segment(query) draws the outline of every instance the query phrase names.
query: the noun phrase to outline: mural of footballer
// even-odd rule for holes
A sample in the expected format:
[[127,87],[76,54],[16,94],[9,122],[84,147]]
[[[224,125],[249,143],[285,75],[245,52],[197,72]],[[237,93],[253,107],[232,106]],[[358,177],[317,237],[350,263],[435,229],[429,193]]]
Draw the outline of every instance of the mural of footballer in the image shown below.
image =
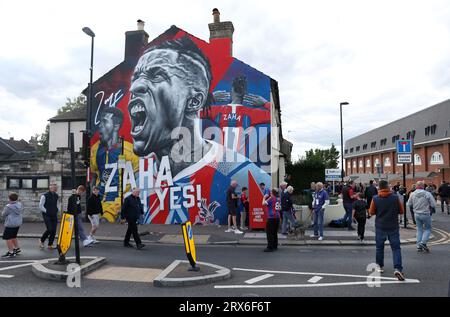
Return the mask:
[[[103,217],[107,219],[109,222],[113,222],[117,219],[120,208],[120,199],[119,190],[105,193],[105,186],[112,172],[112,168],[106,168],[106,164],[117,163],[122,149],[121,142],[119,136],[119,131],[123,122],[123,114],[118,108],[112,107],[105,107],[100,113],[100,121],[98,126],[99,134],[99,140],[91,148],[91,167],[92,177],[91,186],[98,186],[100,190],[99,194],[102,198],[102,204],[104,212]],[[126,161],[131,161],[134,168],[135,173],[138,169],[138,157],[134,154],[132,149],[133,145],[130,142],[124,141],[124,153]],[[110,186],[117,186],[119,189],[120,181],[119,172],[116,171],[111,181]],[[129,184],[124,192],[130,191]]]
[[[202,203],[206,206],[214,201],[225,207],[225,192],[231,178],[237,179],[243,187],[248,183],[247,177],[249,169],[260,181],[270,183],[270,176],[239,153],[224,148],[222,144],[203,138],[200,112],[209,110],[211,98],[210,89],[212,76],[209,61],[193,41],[187,35],[174,40],[168,40],[148,48],[139,59],[131,79],[130,94],[128,109],[131,121],[131,135],[133,139],[133,152],[140,157],[153,155],[159,161],[165,156],[169,157],[174,186],[183,186],[202,183]],[[152,200],[157,199],[154,194],[150,194],[149,210],[145,214],[144,222],[169,223],[178,223],[188,220],[194,221],[195,217],[201,214],[202,210],[196,205],[191,210],[181,207],[176,210],[165,208],[168,213],[160,213],[159,204],[152,204]],[[173,138],[172,133],[177,127],[189,130],[190,138]],[[216,205],[214,216],[226,221],[226,210]],[[209,202],[203,200],[208,197]],[[180,197],[178,203],[184,198]]]

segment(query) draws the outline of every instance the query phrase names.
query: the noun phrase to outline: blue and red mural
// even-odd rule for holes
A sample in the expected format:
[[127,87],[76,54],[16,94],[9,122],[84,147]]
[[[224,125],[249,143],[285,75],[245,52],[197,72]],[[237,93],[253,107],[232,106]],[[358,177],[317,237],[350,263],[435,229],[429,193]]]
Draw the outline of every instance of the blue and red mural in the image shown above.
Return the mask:
[[225,193],[232,180],[236,180],[241,188],[250,186],[249,196],[262,200],[262,196],[257,184],[264,182],[270,189],[271,179],[270,171],[271,153],[270,137],[271,125],[270,78],[246,64],[230,56],[229,40],[217,40],[207,43],[174,26],[137,52],[135,58],[127,59],[96,82],[93,87],[94,103],[91,115],[91,128],[93,135],[91,142],[91,184],[99,186],[106,219],[112,223],[117,220],[121,205],[120,186],[127,196],[132,187],[140,187],[145,214],[141,222],[166,224],[181,223],[188,220],[196,224],[226,223],[228,214]]

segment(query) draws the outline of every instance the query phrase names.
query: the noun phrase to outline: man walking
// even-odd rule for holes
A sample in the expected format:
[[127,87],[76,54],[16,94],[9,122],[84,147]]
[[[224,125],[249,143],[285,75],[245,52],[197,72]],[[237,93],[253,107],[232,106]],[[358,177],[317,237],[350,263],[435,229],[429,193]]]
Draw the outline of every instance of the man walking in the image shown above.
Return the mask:
[[347,226],[348,230],[355,230],[352,225],[353,220],[352,217],[353,203],[355,200],[356,195],[355,195],[353,187],[353,181],[349,181],[347,185],[343,188],[342,195],[343,199],[343,203],[345,211],[345,218],[344,218],[347,223]]
[[325,208],[329,203],[329,198],[327,192],[323,188],[323,183],[319,182],[316,185],[316,190],[313,203],[314,223],[314,234],[310,236],[311,238],[318,237],[318,240],[321,241],[323,240],[323,228],[324,214]]
[[431,210],[436,206],[435,200],[432,194],[424,189],[424,181],[419,181],[416,185],[416,190],[411,195],[407,203],[409,207],[414,209],[414,213],[417,227],[417,248],[418,252],[424,251],[429,252],[427,245],[428,240],[431,233]]
[[53,245],[56,233],[57,227],[57,217],[59,210],[58,205],[57,207],[59,197],[57,193],[57,186],[55,183],[51,183],[49,187],[49,191],[43,194],[40,199],[39,205],[39,209],[41,210],[46,228],[46,230],[43,234],[39,240],[39,245],[40,249],[43,249],[45,240],[48,238],[48,249],[51,250],[56,249]]
[[87,212],[86,212],[91,223],[91,229],[89,238],[93,240],[95,244],[97,241],[95,237],[95,234],[99,226],[100,220],[99,215],[103,216],[103,211],[101,199],[99,196],[100,187],[95,186],[91,195],[88,200],[87,205]]
[[403,206],[400,202],[397,195],[390,191],[388,182],[382,179],[379,183],[379,192],[373,199],[370,208],[369,213],[376,216],[375,224],[376,238],[376,263],[379,267],[378,271],[383,274],[384,270],[384,248],[386,239],[388,239],[390,244],[393,255],[394,273],[398,280],[403,281],[405,280],[402,264],[402,260],[400,244],[400,239],[398,219],[398,214],[403,214],[404,210]]
[[77,220],[78,230],[79,236],[82,241],[84,248],[89,246],[95,241],[86,236],[83,225],[82,217],[81,202],[81,194],[85,193],[85,188],[83,185],[79,185],[74,193],[69,197],[67,209],[67,214],[77,215]]
[[364,192],[368,208],[369,206],[370,208],[371,202],[372,200],[375,195],[377,195],[378,192],[373,180],[370,180],[369,185],[365,190],[365,192]]
[[450,185],[444,180],[438,190],[438,195],[440,196],[441,204],[441,210],[443,214],[444,212],[444,202],[447,206],[447,214],[449,214],[450,216],[449,197],[450,199]]
[[132,194],[126,197],[122,206],[121,213],[121,221],[122,225],[126,221],[128,225],[124,240],[124,247],[132,248],[134,246],[130,242],[131,235],[133,235],[133,238],[136,244],[137,249],[141,249],[146,245],[142,244],[142,243],[138,233],[137,223],[140,218],[144,213],[143,206],[141,202],[140,195],[140,188],[133,188]]
[[293,207],[293,203],[291,195],[292,195],[294,189],[292,186],[288,186],[284,195],[282,196],[281,201],[281,207],[283,215],[282,222],[282,234],[285,235],[287,234],[289,223],[294,227],[295,227],[299,226],[299,222],[295,219],[293,214],[294,210]]
[[238,185],[236,180],[232,180],[230,185],[228,189],[227,188],[226,197],[227,205],[229,214],[228,215],[228,229],[224,232],[233,232],[237,234],[242,234],[243,232],[237,229],[236,215],[237,211],[237,202],[239,198],[236,193],[235,191],[237,186]]

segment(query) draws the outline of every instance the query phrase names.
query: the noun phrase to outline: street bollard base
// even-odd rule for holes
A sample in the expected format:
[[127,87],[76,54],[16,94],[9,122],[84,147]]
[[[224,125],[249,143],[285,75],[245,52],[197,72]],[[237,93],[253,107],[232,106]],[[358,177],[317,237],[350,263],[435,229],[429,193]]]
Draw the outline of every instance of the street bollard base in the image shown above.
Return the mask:
[[190,271],[200,271],[200,268],[195,266],[191,267],[187,270]]

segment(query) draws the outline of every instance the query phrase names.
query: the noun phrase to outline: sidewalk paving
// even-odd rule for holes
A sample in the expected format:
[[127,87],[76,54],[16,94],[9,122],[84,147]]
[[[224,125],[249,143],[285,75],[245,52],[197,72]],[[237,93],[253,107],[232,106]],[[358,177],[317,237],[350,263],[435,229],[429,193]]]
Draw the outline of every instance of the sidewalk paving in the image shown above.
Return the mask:
[[[195,241],[197,245],[215,244],[260,245],[266,245],[266,236],[264,230],[246,230],[244,234],[226,233],[227,226],[208,225],[210,226],[195,225],[193,228]],[[324,241],[319,241],[315,238],[309,238],[313,232],[311,228],[307,229],[304,237],[297,240],[285,238],[286,236],[279,234],[279,244],[284,245],[331,245],[335,246],[340,245],[362,245],[357,238],[357,231],[349,231],[346,229],[339,229],[324,227]],[[167,244],[183,244],[182,234],[180,225],[170,225],[148,224],[139,226],[139,233],[149,233],[142,236],[143,243],[148,242]],[[96,237],[100,240],[122,242],[127,228],[125,225],[102,222],[97,232]],[[43,223],[34,222],[32,223],[24,223],[20,229],[18,237],[37,238],[45,231],[45,227]],[[416,232],[415,227],[409,225],[409,229],[400,228],[401,242],[404,244],[415,243],[415,238]],[[365,234],[365,245],[371,245],[375,244],[374,221],[371,219],[367,222]],[[88,233],[90,229],[90,223],[84,223],[85,232]]]

